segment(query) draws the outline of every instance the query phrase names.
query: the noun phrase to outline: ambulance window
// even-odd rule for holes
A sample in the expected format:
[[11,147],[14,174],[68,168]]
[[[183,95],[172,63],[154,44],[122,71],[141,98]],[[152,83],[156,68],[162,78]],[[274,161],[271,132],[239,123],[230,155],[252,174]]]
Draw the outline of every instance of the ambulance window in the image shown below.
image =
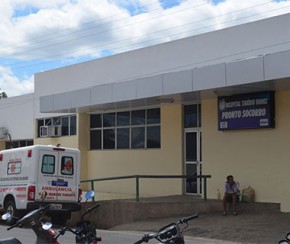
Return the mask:
[[7,169],[7,173],[8,175],[15,174],[20,174],[21,172],[21,162],[9,162],[7,166],[8,166]]
[[62,156],[61,167],[61,173],[64,175],[73,175],[74,171],[73,164],[73,158],[71,157],[64,156],[63,158]]
[[43,157],[42,164],[42,168],[41,172],[47,174],[54,174],[55,170],[55,157],[52,155],[44,155]]

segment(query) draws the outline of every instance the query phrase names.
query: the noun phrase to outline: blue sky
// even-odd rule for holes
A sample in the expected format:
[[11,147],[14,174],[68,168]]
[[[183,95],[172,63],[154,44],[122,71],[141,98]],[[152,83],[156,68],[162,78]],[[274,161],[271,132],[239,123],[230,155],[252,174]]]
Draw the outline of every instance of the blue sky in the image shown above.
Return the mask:
[[111,55],[156,44],[170,41],[243,23],[257,20],[290,12],[290,0],[199,0],[69,0],[16,0],[1,2],[0,23],[0,88],[7,93],[9,97],[34,92],[34,74],[40,72]]

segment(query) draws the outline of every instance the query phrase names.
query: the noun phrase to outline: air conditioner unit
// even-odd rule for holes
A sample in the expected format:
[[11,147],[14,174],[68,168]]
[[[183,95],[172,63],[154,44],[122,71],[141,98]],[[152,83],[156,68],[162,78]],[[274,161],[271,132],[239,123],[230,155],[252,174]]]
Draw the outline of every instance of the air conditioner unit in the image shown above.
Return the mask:
[[40,137],[57,137],[61,136],[61,127],[60,125],[56,125],[54,126],[40,126]]
[[40,137],[48,137],[48,126],[40,126]]

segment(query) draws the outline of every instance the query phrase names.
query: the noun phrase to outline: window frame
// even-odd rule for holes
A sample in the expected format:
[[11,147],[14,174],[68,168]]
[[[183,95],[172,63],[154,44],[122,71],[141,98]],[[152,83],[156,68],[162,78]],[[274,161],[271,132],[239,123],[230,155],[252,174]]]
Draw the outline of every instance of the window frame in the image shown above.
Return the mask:
[[[103,113],[94,113],[90,114],[90,150],[123,150],[128,149],[132,150],[139,149],[161,149],[161,107],[153,107],[151,108],[143,108],[132,110],[126,110]],[[160,146],[149,147],[147,129],[151,127],[159,127],[159,136],[157,144]],[[104,142],[105,138],[104,138],[106,130],[114,130],[114,147],[105,148]],[[142,129],[143,127],[144,134],[140,142],[142,146],[136,148],[133,144],[134,141],[132,137],[132,133],[134,133],[134,130]],[[124,135],[125,138],[129,137],[125,143],[129,147],[121,147],[122,143],[123,142],[119,143],[118,138],[122,138],[122,136],[119,132],[127,130],[129,132]],[[114,122],[109,127],[106,123],[104,126],[104,118],[107,114],[110,116],[114,116]],[[123,122],[120,123],[120,117],[124,115]],[[97,143],[92,136],[97,136],[98,134]],[[149,122],[148,113],[150,113],[150,120]],[[126,113],[130,117],[126,119]],[[154,118],[154,114],[157,114],[156,118]],[[141,114],[144,113],[144,116]],[[133,115],[136,114],[136,116]]]
[[[74,162],[73,157],[69,156],[62,156],[61,161],[61,175],[72,176],[74,175]],[[69,159],[71,162],[71,172],[64,172],[65,168],[65,165],[68,161]]]
[[[41,173],[44,174],[54,175],[55,173],[56,163],[56,159],[55,155],[48,154],[44,154],[42,158],[41,167]],[[50,157],[54,159],[53,162],[53,171],[52,173],[48,172],[44,172],[43,170],[44,164],[44,158],[46,157]]]
[[[20,161],[14,161],[12,162],[8,162],[7,167],[7,175],[14,175],[21,174],[22,164],[22,162]],[[11,166],[14,165],[14,170],[14,172],[12,172],[8,169],[11,169],[10,164]],[[19,171],[16,171],[15,169],[19,169]],[[15,166],[19,165],[18,166],[18,167]]]
[[[61,127],[61,136],[73,136],[77,135],[77,116],[76,114],[72,114],[70,115],[63,116],[51,117],[41,118],[37,119],[37,137],[40,138],[40,127],[43,126],[49,126],[60,125]],[[63,122],[65,120],[67,120],[67,123],[64,127]]]

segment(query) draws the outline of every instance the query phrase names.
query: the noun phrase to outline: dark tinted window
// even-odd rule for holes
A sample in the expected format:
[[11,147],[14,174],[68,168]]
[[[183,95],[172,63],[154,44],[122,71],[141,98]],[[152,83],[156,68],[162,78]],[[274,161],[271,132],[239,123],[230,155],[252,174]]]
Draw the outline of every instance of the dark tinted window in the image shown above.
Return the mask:
[[62,136],[70,135],[69,134],[69,122],[68,117],[63,117],[61,120],[62,125],[61,130]]
[[99,130],[91,130],[90,133],[90,148],[93,149],[99,149],[103,148],[100,146],[102,145],[101,142],[101,132],[103,131]]
[[160,109],[158,108],[154,109],[148,109],[147,112],[147,124],[160,124]]
[[147,148],[160,148],[160,126],[149,126],[151,127],[147,127]]
[[150,148],[160,148],[161,143],[160,108],[155,108],[151,109],[147,109],[117,112],[101,114],[92,114],[90,117],[90,149],[119,149]]
[[103,114],[103,127],[114,127],[115,125],[115,113],[105,113],[107,114]]
[[129,126],[130,124],[130,112],[118,112],[117,115],[117,126]]
[[199,127],[201,127],[201,109],[200,104],[196,104],[192,105],[188,105],[184,106],[184,128]]
[[101,114],[92,114],[90,117],[90,128],[98,128],[102,127],[102,119]]
[[117,130],[117,149],[129,149],[129,133],[130,129],[128,128],[120,128],[118,129]]
[[131,125],[144,125],[145,123],[145,110],[135,110],[137,111],[132,111],[131,114]]
[[106,129],[104,130],[103,131],[103,149],[115,149],[115,129]]
[[76,135],[76,116],[70,116],[70,135]]
[[135,128],[131,128],[131,148],[144,148],[145,146],[144,141],[145,143],[145,127],[139,127]]

